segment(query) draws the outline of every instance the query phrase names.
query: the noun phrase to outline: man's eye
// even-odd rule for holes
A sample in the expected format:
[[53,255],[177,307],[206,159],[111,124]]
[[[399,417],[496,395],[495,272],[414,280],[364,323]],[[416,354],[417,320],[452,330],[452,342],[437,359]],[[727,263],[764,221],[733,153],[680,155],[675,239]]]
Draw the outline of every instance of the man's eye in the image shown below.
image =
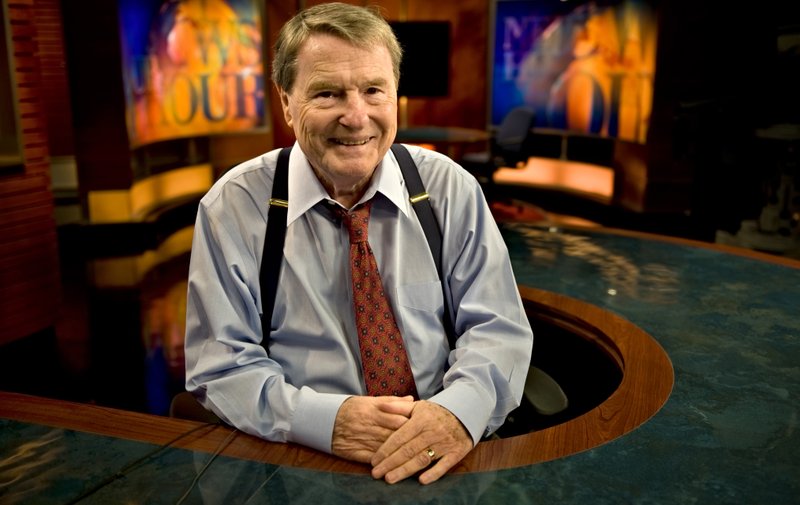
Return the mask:
[[335,94],[331,91],[324,91],[317,93],[316,97],[319,98],[332,98],[334,95]]
[[366,91],[367,94],[377,94],[381,92],[381,89],[376,87],[368,87]]

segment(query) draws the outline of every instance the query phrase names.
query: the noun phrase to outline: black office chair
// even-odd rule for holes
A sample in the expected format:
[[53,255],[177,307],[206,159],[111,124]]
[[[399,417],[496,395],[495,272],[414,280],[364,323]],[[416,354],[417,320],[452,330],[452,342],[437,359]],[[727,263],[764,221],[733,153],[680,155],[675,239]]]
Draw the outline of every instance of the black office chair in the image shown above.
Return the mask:
[[519,106],[511,110],[505,117],[495,133],[491,137],[489,151],[483,152],[466,153],[461,159],[461,165],[476,177],[485,187],[491,184],[494,172],[500,167],[514,167],[519,163],[527,160],[527,149],[532,135],[531,131],[535,122],[535,111],[528,106]]

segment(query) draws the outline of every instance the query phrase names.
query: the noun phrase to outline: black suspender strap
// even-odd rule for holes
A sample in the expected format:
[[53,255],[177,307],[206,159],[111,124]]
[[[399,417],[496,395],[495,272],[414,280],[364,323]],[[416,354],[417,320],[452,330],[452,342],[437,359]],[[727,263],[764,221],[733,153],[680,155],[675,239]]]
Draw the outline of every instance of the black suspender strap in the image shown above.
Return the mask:
[[271,197],[269,201],[268,218],[259,277],[260,277],[262,312],[261,318],[262,328],[262,344],[266,350],[271,330],[271,322],[283,256],[283,252],[287,223],[288,201],[288,164],[291,147],[281,149],[279,155],[274,177]]
[[[271,322],[283,256],[288,205],[288,163],[291,147],[281,149],[276,167],[268,216],[260,274],[262,305],[262,346],[267,348],[271,327]],[[423,229],[441,281],[444,304],[444,325],[451,350],[455,348],[455,333],[446,293],[444,273],[442,267],[442,239],[441,230],[433,212],[428,194],[425,190],[415,163],[405,147],[395,143],[391,148],[397,159],[408,188],[411,202]]]
[[407,186],[410,200],[424,231],[439,276],[442,289],[444,326],[449,343],[450,349],[454,349],[456,339],[454,327],[449,309],[445,278],[442,263],[442,236],[441,229],[432,209],[429,195],[426,191],[420,177],[419,172],[408,150],[400,144],[393,144],[391,148],[398,162]]

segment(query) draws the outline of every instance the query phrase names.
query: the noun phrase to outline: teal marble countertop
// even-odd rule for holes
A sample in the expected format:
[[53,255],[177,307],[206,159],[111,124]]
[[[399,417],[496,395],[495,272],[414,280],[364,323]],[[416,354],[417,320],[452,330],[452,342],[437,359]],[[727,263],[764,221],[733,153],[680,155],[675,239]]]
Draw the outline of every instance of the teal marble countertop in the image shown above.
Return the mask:
[[669,354],[675,373],[674,391],[662,409],[636,430],[591,450],[548,462],[504,470],[450,475],[426,488],[411,480],[391,487],[366,475],[339,474],[266,464],[174,448],[160,449],[154,445],[0,419],[0,504],[66,504],[99,485],[78,503],[169,503],[280,504],[339,503],[547,504],[566,503],[617,504],[777,504],[800,503],[800,399],[800,269],[705,247],[594,231],[563,231],[522,224],[503,225],[518,283],[572,297],[613,312],[647,331]]

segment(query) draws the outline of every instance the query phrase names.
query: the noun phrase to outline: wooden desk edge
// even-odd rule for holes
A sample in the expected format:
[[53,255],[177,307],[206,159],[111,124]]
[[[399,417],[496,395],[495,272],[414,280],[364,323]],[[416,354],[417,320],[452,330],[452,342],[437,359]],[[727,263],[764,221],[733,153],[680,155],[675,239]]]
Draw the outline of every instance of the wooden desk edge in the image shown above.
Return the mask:
[[[624,367],[623,381],[617,391],[597,408],[575,419],[547,429],[516,437],[481,442],[452,472],[486,471],[529,465],[562,457],[596,447],[633,430],[655,414],[665,402],[672,390],[673,376],[671,364],[660,346],[643,331],[620,317],[589,304],[550,292],[521,287],[520,291],[529,311],[538,307],[576,321],[584,327],[594,328],[598,339],[606,340],[605,347],[611,342]],[[175,442],[175,447],[208,452],[220,450],[223,455],[273,464],[336,472],[369,474],[368,466],[350,462],[294,444],[272,443],[240,432],[228,441],[232,428],[220,425],[203,425],[197,422],[121,410],[112,408],[30,396],[0,391],[0,417],[25,422],[162,445],[199,427],[196,431]]]

